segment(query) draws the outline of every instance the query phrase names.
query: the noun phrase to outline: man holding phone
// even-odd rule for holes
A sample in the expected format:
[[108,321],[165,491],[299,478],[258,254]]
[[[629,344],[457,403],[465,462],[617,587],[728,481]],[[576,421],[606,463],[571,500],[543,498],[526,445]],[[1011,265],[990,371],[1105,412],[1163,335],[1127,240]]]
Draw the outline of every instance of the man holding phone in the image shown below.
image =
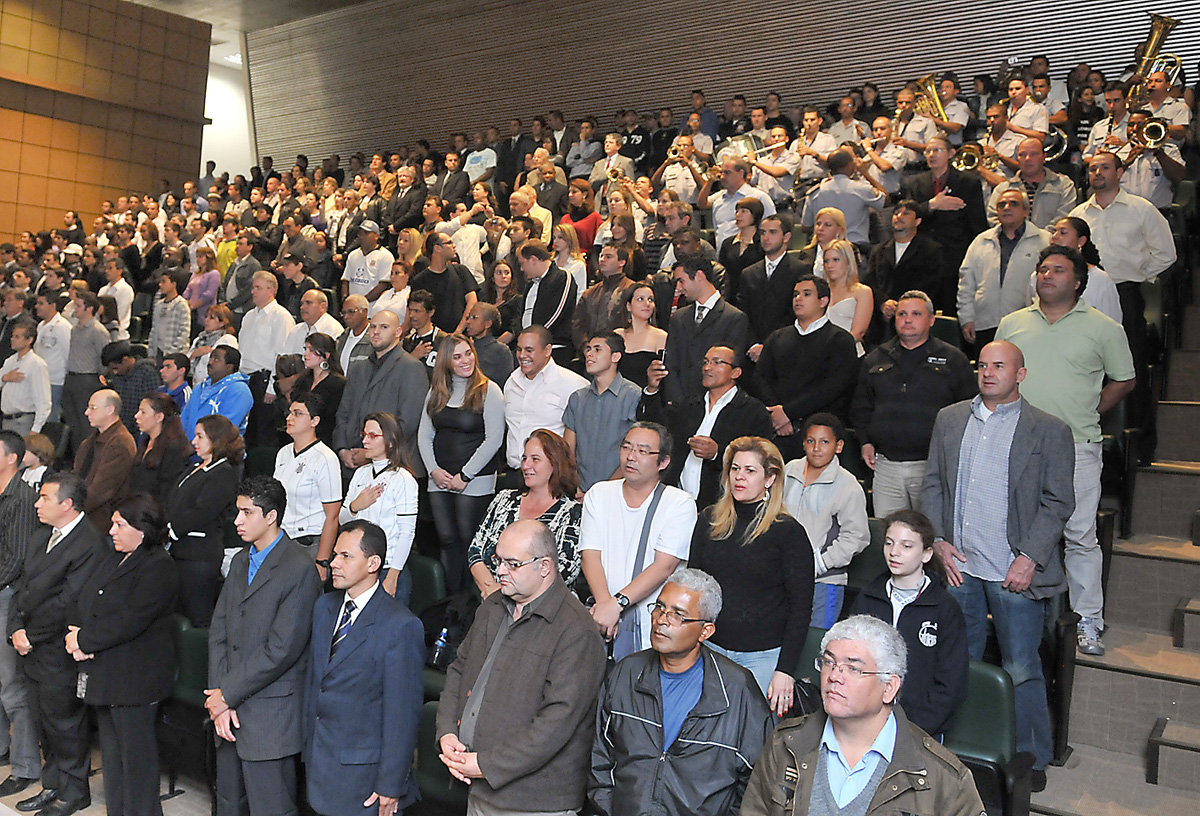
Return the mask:
[[717,345],[708,349],[702,361],[701,381],[706,393],[680,404],[667,405],[658,386],[667,374],[665,368],[651,366],[649,373],[649,383],[641,398],[638,411],[638,421],[653,421],[666,425],[671,432],[674,442],[670,463],[664,474],[664,483],[681,488],[695,498],[698,507],[708,506],[719,498],[722,463],[726,447],[736,438],[747,435],[773,439],[775,434],[769,413],[763,403],[738,388],[737,382],[742,373],[744,359],[729,346]]

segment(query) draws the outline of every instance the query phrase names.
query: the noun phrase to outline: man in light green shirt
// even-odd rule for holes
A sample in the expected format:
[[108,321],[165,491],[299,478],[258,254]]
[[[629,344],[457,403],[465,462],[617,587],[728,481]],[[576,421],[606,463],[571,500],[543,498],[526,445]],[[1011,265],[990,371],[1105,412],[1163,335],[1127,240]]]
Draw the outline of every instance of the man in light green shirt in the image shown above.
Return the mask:
[[1066,547],[1065,560],[1072,609],[1081,616],[1077,636],[1080,652],[1097,655],[1105,653],[1100,637],[1103,627],[1102,558],[1096,535],[1096,515],[1100,496],[1101,452],[1100,416],[1118,404],[1135,386],[1135,368],[1127,339],[1122,326],[1080,299],[1087,282],[1087,263],[1075,248],[1050,245],[1041,251],[1037,267],[1037,303],[1002,318],[995,339],[1012,341],[1025,355],[1027,374],[1022,386],[1022,395],[1033,405],[1063,420],[1071,427],[1075,443],[1074,484],[1076,507],[1065,528]]

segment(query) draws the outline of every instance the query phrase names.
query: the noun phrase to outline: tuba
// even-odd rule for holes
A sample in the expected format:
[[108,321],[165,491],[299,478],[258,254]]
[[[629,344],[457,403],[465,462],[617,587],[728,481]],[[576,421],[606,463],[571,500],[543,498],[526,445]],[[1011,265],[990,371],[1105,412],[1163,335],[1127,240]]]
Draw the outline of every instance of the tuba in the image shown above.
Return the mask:
[[917,80],[919,88],[916,93],[914,108],[915,112],[928,118],[936,118],[944,121],[948,119],[940,99],[940,95],[935,81],[936,73],[930,73]]
[[1156,150],[1164,145],[1169,140],[1169,124],[1165,119],[1158,117],[1153,117],[1140,122],[1129,128],[1128,137],[1129,143],[1150,151]]
[[1150,13],[1152,20],[1151,30],[1144,44],[1143,54],[1136,67],[1135,74],[1141,77],[1130,89],[1128,96],[1130,110],[1144,106],[1149,94],[1145,82],[1151,74],[1158,71],[1167,72],[1169,82],[1173,84],[1177,81],[1182,67],[1182,61],[1178,55],[1170,53],[1159,53],[1167,37],[1180,21],[1163,15]]

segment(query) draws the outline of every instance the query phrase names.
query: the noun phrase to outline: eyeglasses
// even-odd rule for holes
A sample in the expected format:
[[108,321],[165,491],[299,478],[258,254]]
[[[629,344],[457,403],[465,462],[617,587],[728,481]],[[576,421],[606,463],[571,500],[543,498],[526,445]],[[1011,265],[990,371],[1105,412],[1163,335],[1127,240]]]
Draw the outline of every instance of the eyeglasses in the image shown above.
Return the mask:
[[623,455],[627,455],[633,453],[641,457],[646,457],[659,454],[660,450],[652,450],[645,446],[635,446],[628,442],[623,442],[620,448]]
[[288,411],[288,416],[299,418],[310,418],[311,416],[306,410],[293,408]]
[[822,656],[815,659],[814,666],[819,671],[827,671],[832,672],[836,670],[844,676],[854,678],[862,676],[869,676],[890,675],[890,672],[878,671],[867,671],[854,664],[847,662],[838,663],[834,658],[827,656]]
[[706,358],[701,361],[701,366],[712,366],[727,365],[733,368],[733,363],[719,359]]
[[363,432],[361,436],[365,440],[370,440],[383,438],[383,433],[367,432]]
[[512,559],[506,559],[493,555],[490,561],[494,569],[499,569],[502,565],[508,572],[513,572],[522,567],[540,560],[548,556],[535,557],[527,559],[523,561],[515,561]]
[[700,622],[705,623],[712,622],[707,619],[701,618],[684,618],[678,612],[668,609],[658,601],[649,603],[646,607],[652,617],[657,615],[661,617],[671,626],[680,626],[684,624]]

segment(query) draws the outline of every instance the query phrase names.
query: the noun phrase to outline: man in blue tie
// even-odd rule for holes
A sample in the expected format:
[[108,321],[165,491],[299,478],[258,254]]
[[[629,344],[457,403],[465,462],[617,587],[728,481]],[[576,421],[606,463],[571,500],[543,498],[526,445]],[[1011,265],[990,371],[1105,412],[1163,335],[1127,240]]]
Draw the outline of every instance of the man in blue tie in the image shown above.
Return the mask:
[[311,644],[304,699],[304,757],[309,804],[316,813],[328,816],[359,813],[395,816],[420,798],[412,767],[423,695],[424,632],[420,621],[389,593],[378,590],[388,544],[383,530],[371,522],[355,519],[340,528],[330,565],[335,592],[320,597],[313,611]]

